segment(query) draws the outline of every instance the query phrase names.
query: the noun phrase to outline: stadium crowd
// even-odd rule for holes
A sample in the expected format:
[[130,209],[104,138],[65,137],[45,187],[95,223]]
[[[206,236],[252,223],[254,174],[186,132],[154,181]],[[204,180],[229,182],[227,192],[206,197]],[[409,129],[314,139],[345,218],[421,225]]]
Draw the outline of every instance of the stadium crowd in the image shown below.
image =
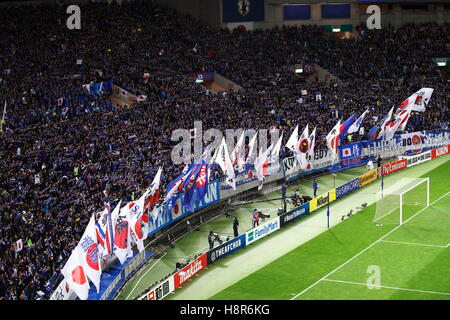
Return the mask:
[[[25,299],[48,298],[54,281],[82,234],[92,213],[101,210],[105,200],[137,198],[149,185],[158,167],[163,166],[162,189],[181,171],[183,165],[176,165],[171,161],[172,131],[179,128],[192,128],[195,120],[203,120],[203,130],[238,128],[268,129],[276,126],[284,135],[285,143],[296,124],[302,129],[308,123],[310,128],[317,126],[316,148],[325,147],[324,137],[340,118],[345,119],[355,112],[358,116],[368,107],[370,112],[364,123],[367,132],[361,136],[353,135],[353,141],[367,138],[368,129],[377,123],[391,108],[422,87],[433,87],[435,91],[426,112],[413,115],[407,127],[408,131],[440,129],[449,119],[448,78],[438,72],[431,58],[445,56],[450,25],[406,25],[398,29],[389,27],[372,31],[361,28],[357,39],[340,40],[315,26],[273,28],[269,30],[243,31],[214,30],[198,21],[142,2],[122,5],[89,4],[82,7],[82,30],[67,30],[65,7],[6,8],[0,11],[1,30],[0,58],[0,102],[7,101],[7,112],[0,144],[0,299]],[[139,95],[147,95],[147,101],[126,107],[114,106],[106,96],[96,96],[85,91],[82,84],[112,79],[114,84]],[[242,86],[244,91],[217,94],[207,93],[203,87],[194,83],[194,75],[202,70],[218,72]],[[288,67],[298,63],[315,63],[327,69],[342,80],[326,82],[306,82]],[[15,242],[21,238],[24,243],[24,250],[16,253]],[[150,78],[144,82],[143,73],[150,73]]]

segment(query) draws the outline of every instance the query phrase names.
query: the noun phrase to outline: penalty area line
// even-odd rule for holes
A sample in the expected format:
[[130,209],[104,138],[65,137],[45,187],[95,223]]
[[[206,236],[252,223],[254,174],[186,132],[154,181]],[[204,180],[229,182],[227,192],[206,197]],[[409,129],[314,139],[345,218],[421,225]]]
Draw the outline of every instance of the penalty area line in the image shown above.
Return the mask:
[[[296,298],[304,293],[316,285],[323,280],[327,278],[341,268],[375,245],[384,239],[392,233],[397,230],[406,223],[415,217],[415,216],[423,211],[429,207],[424,207],[424,208],[420,210],[406,220],[405,220],[403,224],[400,224],[390,231],[361,251],[336,268],[318,280],[290,299],[291,300],[295,300]],[[450,191],[448,191],[448,192],[444,194],[430,204],[429,206],[439,201],[450,193]]]
[[382,288],[395,290],[404,291],[416,292],[423,293],[434,294],[450,296],[450,293],[432,291],[416,289],[404,288],[388,286],[380,285],[370,285],[370,286],[366,283],[357,282],[347,281],[333,279],[329,279],[325,278],[327,279],[323,279],[323,281],[339,283],[349,284],[365,286],[372,290],[375,289]]

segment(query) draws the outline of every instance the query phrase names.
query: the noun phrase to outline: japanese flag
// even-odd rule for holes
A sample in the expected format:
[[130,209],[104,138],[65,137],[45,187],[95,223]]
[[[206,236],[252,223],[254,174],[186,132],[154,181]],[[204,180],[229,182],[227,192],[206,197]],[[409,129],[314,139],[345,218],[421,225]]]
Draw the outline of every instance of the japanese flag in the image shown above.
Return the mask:
[[339,140],[340,130],[341,121],[339,120],[335,126],[333,128],[328,134],[326,137],[327,144],[328,148],[332,151],[333,158],[335,158],[337,154]]
[[[130,217],[130,222],[132,238],[136,244],[138,248],[139,252],[144,251],[144,225],[146,224],[144,221],[144,208],[145,200],[150,191],[151,190],[147,190],[138,200],[134,202],[129,211]],[[148,225],[148,219],[147,222]]]
[[82,265],[88,278],[92,281],[96,288],[98,294],[100,286],[100,279],[101,273],[98,244],[97,241],[97,236],[95,224],[95,218],[93,214],[85,231],[78,244],[79,249],[82,253]]
[[176,219],[182,215],[182,206],[181,197],[178,197],[178,198],[175,203],[171,210],[171,212],[172,220]]
[[81,300],[87,300],[89,290],[89,286],[85,270],[83,266],[83,253],[81,250],[80,246],[76,246],[72,253],[70,257],[61,271],[64,277],[68,284],[70,289],[72,289]]

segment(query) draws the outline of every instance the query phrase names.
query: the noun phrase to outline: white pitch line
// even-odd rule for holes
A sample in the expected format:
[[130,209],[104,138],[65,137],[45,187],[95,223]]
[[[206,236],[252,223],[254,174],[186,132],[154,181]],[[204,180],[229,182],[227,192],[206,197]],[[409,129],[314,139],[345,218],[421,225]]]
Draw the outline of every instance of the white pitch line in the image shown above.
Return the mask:
[[[436,294],[445,295],[449,295],[450,297],[450,293],[440,292],[431,291],[425,290],[414,289],[404,288],[395,287],[380,285],[371,285],[375,288],[382,288],[398,290],[403,291],[408,291],[424,293]],[[351,284],[366,286],[367,288],[368,284],[366,283],[355,282],[339,280],[331,279],[323,279],[323,281],[334,282],[340,283]]]
[[449,246],[447,245],[433,245],[429,244],[415,243],[405,242],[395,241],[381,240],[380,242],[390,243],[399,244],[411,245],[424,246],[433,247],[442,248],[446,248]]
[[[399,225],[390,231],[370,245],[352,257],[342,264],[326,275],[290,299],[291,300],[293,300],[307,291],[326,278],[344,266],[363,253],[379,242],[399,228],[413,218],[418,214],[424,210],[428,208],[429,207],[425,207],[417,212],[409,218],[408,219],[404,221],[404,223]],[[440,197],[431,203],[430,202],[430,206],[435,203],[439,201],[450,193],[450,191],[447,192]]]
[[166,252],[143,274],[137,282],[133,288],[130,292],[128,296],[125,299],[127,300],[131,295],[133,293],[137,286],[146,274],[167,254],[167,252]]

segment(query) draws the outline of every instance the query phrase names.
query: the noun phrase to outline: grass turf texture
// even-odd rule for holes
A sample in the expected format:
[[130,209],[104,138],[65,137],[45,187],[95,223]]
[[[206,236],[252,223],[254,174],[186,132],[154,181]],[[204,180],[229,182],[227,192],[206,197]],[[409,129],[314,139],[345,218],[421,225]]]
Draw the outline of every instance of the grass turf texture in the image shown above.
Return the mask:
[[[450,259],[450,250],[446,247],[450,240],[450,196],[443,196],[449,191],[450,163],[448,161],[423,176],[430,176],[430,208],[424,210],[400,227],[392,224],[377,226],[372,222],[375,211],[375,203],[361,212],[295,249],[231,286],[215,295],[211,299],[382,299],[450,299],[450,278],[446,276]],[[370,274],[366,271],[370,265],[380,267],[381,289],[369,289],[366,284]],[[389,233],[382,241],[376,241]],[[366,250],[356,257],[362,250]],[[418,245],[428,244],[433,246]]]

